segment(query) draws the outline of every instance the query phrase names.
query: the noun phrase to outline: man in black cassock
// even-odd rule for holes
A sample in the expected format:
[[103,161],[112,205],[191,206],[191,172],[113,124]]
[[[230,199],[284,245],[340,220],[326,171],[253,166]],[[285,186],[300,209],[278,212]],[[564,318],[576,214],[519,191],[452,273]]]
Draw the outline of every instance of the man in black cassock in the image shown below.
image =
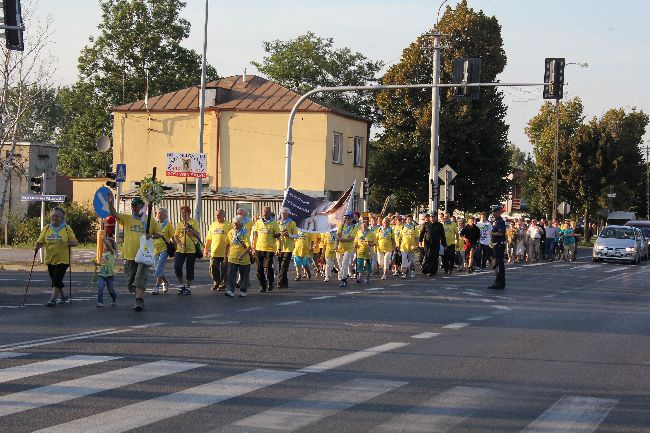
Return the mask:
[[443,226],[437,219],[437,215],[433,212],[429,217],[429,221],[425,222],[422,227],[419,238],[419,245],[424,248],[424,259],[422,263],[422,272],[429,275],[429,277],[433,277],[437,272],[439,264],[439,251],[441,243],[445,249],[447,245]]

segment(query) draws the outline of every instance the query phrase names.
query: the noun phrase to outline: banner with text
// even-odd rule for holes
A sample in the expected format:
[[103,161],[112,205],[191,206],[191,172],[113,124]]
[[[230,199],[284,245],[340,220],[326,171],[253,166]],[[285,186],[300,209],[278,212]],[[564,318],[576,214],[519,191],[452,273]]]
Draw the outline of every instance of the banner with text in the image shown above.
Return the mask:
[[169,176],[182,177],[203,178],[207,178],[207,157],[205,153],[179,153],[171,152],[167,154],[166,175]]
[[323,233],[335,230],[343,222],[343,216],[348,209],[354,186],[353,184],[336,202],[331,202],[324,199],[317,199],[290,188],[286,192],[282,207],[287,207],[290,211],[290,217],[296,224],[301,231],[312,233]]

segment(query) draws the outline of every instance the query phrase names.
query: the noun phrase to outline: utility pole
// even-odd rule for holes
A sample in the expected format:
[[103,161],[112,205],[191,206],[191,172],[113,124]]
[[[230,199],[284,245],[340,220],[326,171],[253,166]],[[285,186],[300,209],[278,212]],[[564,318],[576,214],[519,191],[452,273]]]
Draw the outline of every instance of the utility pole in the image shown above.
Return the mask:
[[[439,117],[440,101],[439,88],[432,86],[432,99],[431,140],[429,182],[429,212],[437,212],[439,205],[439,181],[438,177],[439,161]],[[432,83],[436,86],[440,83],[440,38],[441,34],[435,30],[433,34],[433,60]]]
[[646,157],[646,219],[650,221],[650,162],[649,158],[650,154],[650,146],[644,146]]
[[[201,88],[200,91],[200,110],[198,148],[198,152],[203,154],[204,119],[205,104],[206,65],[207,40],[208,18],[208,6],[209,0],[205,0],[204,34],[202,58]],[[196,178],[195,205],[195,219],[200,229],[202,209],[201,197],[202,191],[202,178]]]
[[556,126],[555,136],[554,153],[554,161],[553,168],[554,172],[553,179],[553,197],[552,218],[553,220],[557,219],[557,209],[558,187],[558,168],[559,140],[560,118],[560,100],[556,98],[555,108]]
[[[41,232],[43,231],[45,218],[45,201],[41,201],[41,207],[40,224]],[[47,185],[46,174],[44,171],[41,176],[42,180],[41,185],[41,195],[48,194],[46,189]],[[44,248],[39,248],[39,254],[40,262],[44,264],[44,256],[43,252]]]

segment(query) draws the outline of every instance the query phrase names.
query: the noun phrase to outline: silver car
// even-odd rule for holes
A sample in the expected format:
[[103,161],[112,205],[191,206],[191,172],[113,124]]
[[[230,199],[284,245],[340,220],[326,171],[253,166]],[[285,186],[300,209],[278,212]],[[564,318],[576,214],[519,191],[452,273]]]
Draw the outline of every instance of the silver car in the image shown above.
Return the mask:
[[619,261],[627,262],[631,264],[638,264],[645,253],[644,237],[638,230],[632,227],[624,226],[612,225],[604,228],[601,232],[594,244],[592,258],[594,262],[606,260]]

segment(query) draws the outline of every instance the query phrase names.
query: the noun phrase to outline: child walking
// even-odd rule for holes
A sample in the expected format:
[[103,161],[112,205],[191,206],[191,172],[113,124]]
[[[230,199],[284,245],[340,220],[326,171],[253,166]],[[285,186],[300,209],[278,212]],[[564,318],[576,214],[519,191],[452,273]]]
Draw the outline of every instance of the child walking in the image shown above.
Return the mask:
[[117,295],[114,289],[114,268],[116,257],[117,248],[114,239],[108,237],[104,239],[104,251],[101,258],[101,265],[98,280],[98,300],[97,307],[103,307],[103,297],[104,287],[108,288],[109,293],[112,299],[111,305],[116,306]]

